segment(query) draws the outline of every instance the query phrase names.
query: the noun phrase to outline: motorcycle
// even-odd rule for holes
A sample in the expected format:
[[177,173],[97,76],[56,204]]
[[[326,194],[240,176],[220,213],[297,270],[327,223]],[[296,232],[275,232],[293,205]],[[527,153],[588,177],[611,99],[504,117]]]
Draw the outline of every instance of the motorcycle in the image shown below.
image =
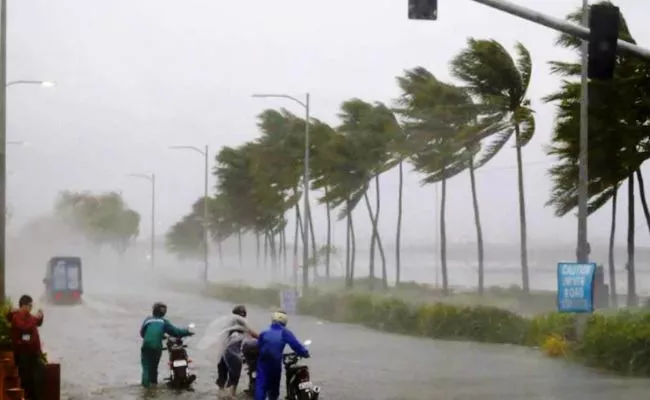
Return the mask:
[[[301,359],[296,353],[288,353],[283,355],[283,360],[286,376],[286,400],[318,400],[321,388],[312,384],[310,377],[309,367],[303,364],[298,364]],[[243,361],[246,366],[246,370],[249,382],[248,387],[245,391],[250,397],[254,397],[255,391],[257,362],[259,351],[257,340],[253,339],[248,339],[243,342],[242,347]],[[308,346],[311,344],[311,340],[306,340],[303,345]]]
[[246,371],[248,378],[248,386],[245,391],[250,397],[254,397],[256,382],[256,375],[257,363],[259,351],[258,343],[256,339],[245,339],[242,344],[242,350],[243,362],[246,367]]
[[[283,362],[286,373],[287,400],[317,400],[321,391],[320,387],[313,384],[310,377],[310,372],[308,366],[300,363],[301,357],[292,352],[283,355]],[[306,340],[303,344],[308,347],[311,343],[311,340]]]
[[[187,345],[184,343],[182,338],[178,338],[168,337],[165,350],[167,350],[169,355],[169,359],[168,363],[170,371],[169,378],[166,378],[167,386],[173,389],[180,390],[191,390],[191,385],[197,379],[196,375],[190,373],[189,367],[192,362],[187,353]],[[190,330],[194,329],[195,325],[190,323],[189,328]]]

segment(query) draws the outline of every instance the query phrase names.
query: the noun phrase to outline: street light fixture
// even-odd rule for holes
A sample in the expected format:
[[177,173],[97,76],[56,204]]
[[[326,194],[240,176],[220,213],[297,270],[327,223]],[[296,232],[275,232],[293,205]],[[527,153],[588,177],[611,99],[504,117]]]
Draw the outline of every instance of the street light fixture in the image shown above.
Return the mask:
[[5,86],[8,87],[16,85],[39,85],[46,88],[50,88],[56,86],[56,83],[52,81],[34,80],[17,80],[13,81],[7,82]]
[[204,191],[203,214],[203,220],[202,225],[203,229],[204,271],[203,275],[204,282],[208,282],[209,254],[209,226],[208,189],[209,167],[209,149],[206,144],[203,150],[194,146],[170,146],[169,149],[176,150],[190,150],[201,154],[204,158]]
[[144,179],[148,180],[151,184],[151,246],[150,250],[151,264],[152,268],[155,267],[155,224],[156,226],[155,217],[155,208],[156,186],[156,178],[154,173],[150,174],[144,174],[134,173],[132,174],[128,174],[129,177],[135,178]]
[[[310,142],[309,138],[310,106],[310,94],[306,92],[304,101],[292,96],[285,94],[255,94],[251,97],[258,98],[282,98],[291,100],[301,105],[305,110],[305,134],[304,167],[303,183],[304,185],[304,206],[303,229],[303,275],[302,280],[303,294],[307,290],[309,282],[309,248],[308,244],[309,234],[309,217],[310,213],[309,200],[309,156]],[[294,270],[294,284],[297,288],[297,271]]]

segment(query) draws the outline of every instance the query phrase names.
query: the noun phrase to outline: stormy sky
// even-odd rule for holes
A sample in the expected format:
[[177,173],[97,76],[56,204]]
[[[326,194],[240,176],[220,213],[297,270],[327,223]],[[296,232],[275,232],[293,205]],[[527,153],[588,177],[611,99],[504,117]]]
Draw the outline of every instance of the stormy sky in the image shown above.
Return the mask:
[[[574,216],[559,219],[545,206],[551,185],[546,172],[553,160],[546,156],[555,110],[539,100],[558,86],[558,78],[549,74],[548,60],[572,60],[576,55],[554,46],[555,32],[467,0],[440,0],[439,22],[413,22],[406,19],[406,0],[259,0],[237,1],[205,0],[9,0],[8,80],[32,79],[57,81],[56,87],[14,86],[8,89],[8,140],[27,142],[8,146],[8,201],[13,211],[12,229],[49,210],[60,190],[122,191],[129,204],[143,215],[143,233],[149,224],[150,188],[146,181],[126,177],[130,173],[156,173],[159,229],[161,233],[188,211],[191,204],[202,194],[203,162],[199,154],[167,150],[170,145],[210,146],[212,156],[224,145],[237,145],[257,136],[255,116],[265,108],[284,107],[301,114],[299,106],[282,100],[250,98],[254,92],[277,92],[298,96],[311,92],[313,116],[336,126],[339,103],[352,97],[391,104],[399,93],[394,79],[405,69],[423,65],[442,80],[450,80],[448,62],[464,46],[467,37],[494,38],[510,49],[519,40],[530,50],[534,63],[529,95],[537,116],[536,138],[524,149],[525,177],[529,233],[532,242],[574,242],[577,228]],[[516,242],[518,238],[517,188],[514,150],[511,146],[478,173],[478,189],[485,237],[487,242]],[[420,186],[420,176],[410,172],[406,177],[404,201],[404,240],[416,244],[431,243],[435,234],[435,188]],[[468,176],[464,174],[448,183],[448,235],[452,241],[473,241],[475,236]],[[382,213],[380,229],[387,243],[394,242],[397,196],[397,172],[382,175]],[[650,3],[638,0],[617,0],[638,42],[650,46]],[[559,17],[580,6],[581,0],[520,0],[519,4]],[[611,208],[606,206],[589,220],[592,242],[607,239]],[[355,214],[359,237],[369,237],[370,226],[366,210],[360,207]],[[321,206],[314,211],[317,236],[324,237],[325,212]],[[624,232],[627,197],[621,189],[618,232]],[[641,217],[637,219],[638,244],[646,245],[650,237]],[[343,240],[344,228],[340,223],[335,232],[338,241]]]

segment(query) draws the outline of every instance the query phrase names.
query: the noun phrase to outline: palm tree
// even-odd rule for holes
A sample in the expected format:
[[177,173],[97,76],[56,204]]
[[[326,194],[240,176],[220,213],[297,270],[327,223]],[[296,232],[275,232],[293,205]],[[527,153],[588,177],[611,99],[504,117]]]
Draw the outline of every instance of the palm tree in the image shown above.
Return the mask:
[[474,155],[470,150],[475,148],[467,145],[467,136],[465,132],[475,118],[476,110],[466,90],[439,81],[426,69],[419,67],[405,72],[404,76],[398,77],[398,84],[403,91],[397,103],[402,107],[397,112],[402,116],[404,128],[408,133],[412,162],[416,171],[424,174],[423,183],[428,184],[440,182],[442,190],[440,214],[440,228],[441,245],[439,254],[441,262],[443,291],[446,296],[449,292],[446,250],[446,183],[448,179],[464,171],[469,166],[468,162]]
[[330,162],[320,180],[322,185],[326,185],[330,190],[323,198],[323,202],[329,203],[332,209],[342,207],[338,219],[346,218],[346,251],[345,278],[346,288],[352,288],[354,284],[355,268],[355,248],[356,241],[352,213],[362,198],[367,188],[367,172],[364,167],[368,164],[363,162],[364,144],[358,136],[338,133],[326,144],[325,152],[331,155]]
[[[385,290],[388,286],[386,260],[384,249],[378,229],[380,206],[380,175],[395,165],[389,150],[389,146],[393,141],[395,136],[399,134],[399,126],[392,111],[382,103],[371,104],[358,99],[352,99],[342,103],[340,116],[342,123],[339,129],[343,134],[353,136],[366,148],[364,153],[356,155],[361,169],[360,173],[368,178],[363,194],[364,200],[373,229],[371,237],[369,261],[369,281],[370,289],[374,290],[375,272],[374,258],[376,245],[378,248],[382,263],[382,285]],[[376,204],[374,214],[367,192],[370,180],[374,180]]]
[[517,161],[519,204],[521,260],[522,268],[522,288],[525,293],[530,291],[527,249],[527,235],[522,153],[522,148],[532,139],[535,129],[533,113],[530,107],[530,101],[526,98],[532,71],[531,58],[527,49],[520,42],[515,45],[516,60],[513,58],[501,44],[493,40],[477,40],[470,37],[466,48],[452,60],[452,74],[463,83],[468,91],[481,105],[485,120],[504,125],[504,129],[495,130],[488,135],[499,135],[478,164],[483,164],[485,159],[490,159],[501,150],[514,134]]
[[[612,225],[610,231],[609,271],[612,302],[616,300],[614,249],[614,239],[616,220],[616,196],[618,188],[625,179],[628,184],[629,207],[628,212],[628,304],[636,304],[634,257],[634,178],[635,174],[643,187],[640,166],[650,156],[648,122],[650,94],[647,90],[647,79],[650,69],[646,64],[622,55],[617,58],[614,80],[606,82],[594,81],[589,82],[590,103],[589,122],[590,137],[589,156],[589,177],[588,190],[590,201],[588,210],[590,215],[612,199]],[[553,72],[566,78],[559,90],[544,99],[548,102],[556,102],[558,109],[554,134],[549,152],[560,160],[550,171],[555,185],[548,204],[554,206],[557,215],[564,215],[577,207],[577,196],[579,141],[580,63],[552,62]],[[578,52],[580,48],[580,41],[568,35],[561,35],[557,43]],[[634,42],[623,17],[621,17],[620,36],[623,40]],[[579,21],[581,10],[568,15],[568,20]],[[650,220],[646,214],[646,220],[650,226]],[[644,193],[640,193],[644,204]]]
[[328,146],[336,134],[335,130],[325,123],[312,117],[310,131],[312,135],[311,143],[313,144],[310,156],[310,174],[312,178],[312,189],[317,190],[322,189],[325,195],[318,200],[319,204],[323,204],[326,209],[327,229],[326,246],[326,250],[322,252],[325,258],[325,277],[329,281],[331,273],[332,227],[331,214],[332,208],[330,203],[324,200],[329,196],[330,187],[328,186],[326,176],[332,161],[331,160],[332,155],[329,151],[332,147]]

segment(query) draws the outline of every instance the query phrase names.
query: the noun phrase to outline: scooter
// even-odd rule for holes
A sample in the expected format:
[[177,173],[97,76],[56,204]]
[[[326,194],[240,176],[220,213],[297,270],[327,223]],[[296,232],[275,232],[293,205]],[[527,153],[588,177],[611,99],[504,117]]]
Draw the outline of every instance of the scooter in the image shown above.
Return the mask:
[[[310,372],[308,366],[300,363],[301,357],[293,353],[283,354],[283,362],[286,373],[287,400],[318,400],[321,391],[320,387],[313,384],[310,377]],[[308,346],[312,343],[311,340],[306,340],[303,345]]]
[[[167,337],[166,349],[169,355],[169,361],[168,363],[170,371],[169,378],[165,379],[169,388],[180,390],[192,390],[191,387],[192,383],[197,379],[196,375],[190,373],[189,367],[192,362],[187,353],[187,345],[184,343],[182,338],[177,338]],[[195,324],[190,324],[188,328],[192,331],[195,327]]]

